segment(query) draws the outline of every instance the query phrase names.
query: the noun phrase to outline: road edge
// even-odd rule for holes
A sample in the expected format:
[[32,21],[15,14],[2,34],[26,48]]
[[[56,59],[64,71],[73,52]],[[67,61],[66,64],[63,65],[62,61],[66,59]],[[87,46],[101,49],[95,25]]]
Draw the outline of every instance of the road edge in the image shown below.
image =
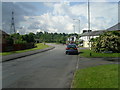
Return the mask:
[[76,73],[77,69],[78,71],[79,65],[79,61],[80,59],[78,54],[77,59],[75,70],[73,74],[73,76],[72,81],[70,86],[70,90],[72,90],[73,86],[74,80]]
[[51,47],[43,49],[35,50],[22,53],[13,54],[11,55],[2,56],[2,61],[0,63],[3,62],[4,62],[16,59],[28,56],[33,55],[39,53],[45,52],[46,51],[51,50],[55,48],[54,46]]

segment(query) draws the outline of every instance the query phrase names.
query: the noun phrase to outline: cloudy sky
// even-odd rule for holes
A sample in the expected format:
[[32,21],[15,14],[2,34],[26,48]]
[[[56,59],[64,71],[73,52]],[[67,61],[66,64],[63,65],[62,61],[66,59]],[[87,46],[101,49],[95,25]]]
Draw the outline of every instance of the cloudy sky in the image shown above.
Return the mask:
[[[80,21],[80,32],[82,32],[82,30],[87,30],[88,28],[88,23],[87,25],[88,19],[87,4],[86,0],[85,2],[71,2],[67,0],[68,1],[63,0],[65,1],[57,2],[2,2],[2,30],[7,31],[5,32],[10,33],[11,18],[11,14],[13,10],[14,12],[14,14],[16,31],[20,33],[21,34],[25,34],[31,32],[35,33],[41,31],[53,32],[64,33],[73,33],[74,31],[73,25],[75,25],[75,32],[78,33],[79,31],[79,24],[78,20],[72,20],[75,19],[79,19]],[[91,30],[103,30],[108,28],[118,23],[118,1],[114,2],[110,2],[106,0],[101,0],[104,2],[93,2],[93,0],[91,0],[90,5],[90,14]],[[1,25],[0,27],[1,29]]]

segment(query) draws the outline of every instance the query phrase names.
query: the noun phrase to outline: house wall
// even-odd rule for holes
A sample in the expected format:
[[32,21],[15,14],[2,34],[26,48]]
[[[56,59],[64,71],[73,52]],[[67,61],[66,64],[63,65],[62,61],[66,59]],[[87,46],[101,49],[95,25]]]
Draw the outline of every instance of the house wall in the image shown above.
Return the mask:
[[[74,36],[70,37],[69,36],[68,41],[73,41],[75,42],[76,41],[76,37]],[[73,40],[72,39],[73,37]]]
[[[83,40],[83,47],[89,47],[89,36],[83,36],[79,38],[82,40]],[[90,40],[92,38],[100,37],[98,36],[90,36]],[[90,46],[91,48],[91,44],[90,42]]]
[[87,41],[83,41],[83,47],[89,47],[89,42]]

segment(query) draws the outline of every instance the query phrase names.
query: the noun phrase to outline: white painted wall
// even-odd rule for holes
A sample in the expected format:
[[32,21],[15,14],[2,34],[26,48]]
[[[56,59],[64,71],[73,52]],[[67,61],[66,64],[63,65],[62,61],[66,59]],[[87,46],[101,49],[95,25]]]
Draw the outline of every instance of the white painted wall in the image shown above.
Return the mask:
[[72,41],[72,38],[73,37],[75,39],[73,41],[76,41],[77,37],[76,39],[76,36],[72,36],[70,37],[69,36],[68,41]]
[[[83,40],[83,47],[89,47],[89,36],[83,36],[78,39]],[[90,36],[90,40],[92,38],[100,37],[98,36]],[[91,44],[90,45],[91,47]]]

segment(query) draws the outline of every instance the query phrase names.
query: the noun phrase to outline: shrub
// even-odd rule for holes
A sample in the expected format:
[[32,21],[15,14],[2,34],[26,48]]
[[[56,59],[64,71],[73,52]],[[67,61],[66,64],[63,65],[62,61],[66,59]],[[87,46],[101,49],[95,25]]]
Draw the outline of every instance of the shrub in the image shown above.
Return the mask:
[[6,38],[6,41],[8,45],[13,45],[14,41],[12,37],[11,38],[10,36]]
[[28,42],[20,40],[15,40],[14,44],[26,44]]
[[96,52],[102,52],[107,51],[118,52],[116,53],[120,52],[120,45],[119,47],[120,43],[120,36],[119,38],[120,32],[114,31],[109,31],[107,32],[103,33],[105,34],[100,35],[100,37],[96,38],[91,40],[92,44],[92,50]]

